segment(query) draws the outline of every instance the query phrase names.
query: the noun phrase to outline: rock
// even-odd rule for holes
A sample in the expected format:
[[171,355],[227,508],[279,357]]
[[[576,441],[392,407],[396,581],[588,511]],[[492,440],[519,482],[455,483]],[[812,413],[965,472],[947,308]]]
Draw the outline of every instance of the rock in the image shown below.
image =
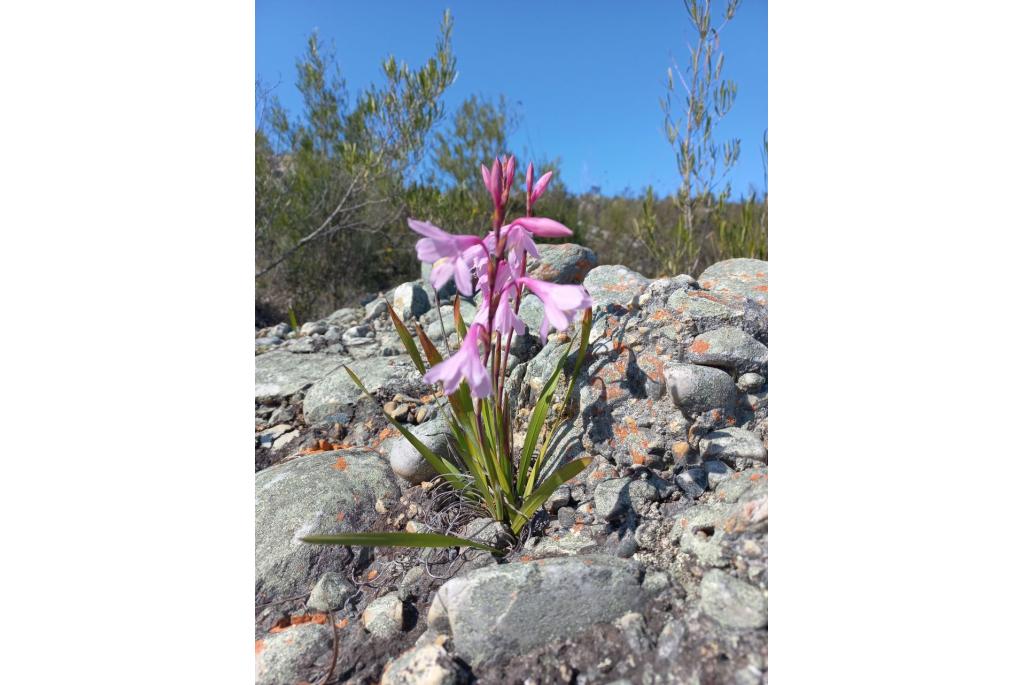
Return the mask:
[[388,639],[396,636],[401,632],[403,621],[403,605],[396,592],[391,592],[371,602],[363,612],[362,621],[365,628],[376,637]]
[[293,430],[283,434],[275,440],[272,445],[272,449],[279,449],[290,443],[296,438],[300,436],[300,432],[296,430]]
[[721,408],[727,413],[733,413],[736,400],[736,389],[732,377],[727,373],[718,368],[688,364],[669,363],[665,365],[664,375],[669,393],[675,405],[689,417],[694,417],[705,412]]
[[389,401],[384,403],[382,408],[385,414],[395,420],[400,421],[409,414],[410,405],[406,404],[400,404],[394,401]]
[[[450,305],[443,305],[441,309],[441,319],[437,318],[436,311],[430,310],[434,316],[429,318],[430,322],[426,329],[427,336],[434,340],[442,340],[442,322],[443,324],[443,332],[450,336],[455,332],[454,308]],[[460,312],[466,325],[469,326],[476,314],[476,308],[474,304],[463,300],[460,304]],[[439,346],[439,351],[445,356],[444,346]]]
[[294,354],[286,350],[276,349],[255,357],[255,397],[260,400],[275,400],[275,404],[283,398],[293,395],[309,385],[321,379],[339,367],[338,356],[318,353],[302,354]]
[[568,485],[564,484],[555,489],[555,490],[544,504],[543,508],[550,512],[556,512],[570,503],[571,499],[571,490]]
[[685,623],[679,619],[675,618],[670,618],[663,627],[658,639],[656,655],[659,660],[673,660],[682,645],[686,635]]
[[[363,395],[344,369],[340,368],[336,356],[333,360],[334,372],[325,375],[307,392],[303,402],[303,409],[307,422],[313,424],[328,416],[356,403]],[[394,381],[410,381],[419,379],[420,375],[409,361],[399,358],[371,358],[352,361],[348,366],[361,380],[370,393],[374,393],[387,383]]]
[[311,454],[298,459],[277,464],[256,473],[255,530],[256,600],[262,602],[308,592],[314,580],[327,571],[339,568],[347,552],[344,547],[313,545],[300,542],[299,537],[314,534],[330,534],[369,530],[378,516],[376,509],[378,500],[388,506],[397,501],[400,493],[393,475],[386,462],[375,451],[351,449]]
[[299,332],[300,336],[321,335],[327,332],[328,324],[324,321],[311,321],[313,322],[308,322],[302,325]]
[[657,490],[652,484],[643,480],[632,480],[628,478],[618,478],[603,481],[596,486],[594,496],[594,510],[595,516],[606,521],[612,521],[622,519],[631,511],[635,511],[644,505],[657,499]]
[[697,499],[707,488],[707,475],[703,468],[693,468],[685,471],[676,476],[675,482],[685,495],[691,499]]
[[430,303],[427,293],[418,282],[409,282],[398,286],[394,292],[393,306],[397,314],[403,319],[408,319],[412,317],[417,317],[430,310]]
[[764,463],[767,462],[767,452],[761,440],[760,436],[755,433],[736,427],[730,427],[708,433],[700,442],[700,452],[702,459],[709,460],[716,459],[736,466],[737,460],[746,459]]
[[737,387],[740,392],[745,393],[755,393],[761,389],[765,382],[765,378],[757,373],[748,372],[741,375],[737,380]]
[[259,432],[256,436],[259,443],[262,447],[269,447],[281,436],[291,430],[291,426],[287,424],[279,424],[271,427]]
[[460,679],[460,670],[452,658],[441,646],[427,644],[409,649],[387,665],[382,675],[381,685],[456,685]]
[[[409,441],[400,436],[391,441],[389,456],[389,462],[395,474],[415,485],[435,477],[437,473]],[[412,433],[432,451],[439,456],[449,458],[450,454],[448,440],[450,433],[446,420],[441,416],[412,428]]]
[[307,601],[306,606],[311,609],[323,612],[335,611],[343,607],[347,599],[358,591],[341,572],[327,572],[320,576]]
[[387,300],[382,297],[378,297],[365,306],[363,321],[368,322],[374,320],[383,315],[387,312]]
[[292,422],[295,417],[295,409],[291,406],[283,406],[277,408],[270,416],[269,421],[272,425]]
[[743,320],[743,312],[720,302],[711,295],[705,291],[698,291],[681,288],[674,291],[667,299],[667,308],[671,311],[672,315],[682,322],[687,333],[695,335],[726,325],[740,325]]
[[557,510],[557,519],[563,528],[571,528],[575,523],[575,508],[568,506],[563,506]]
[[255,339],[255,345],[257,348],[261,348],[271,347],[282,344],[284,341],[283,339],[275,336],[267,336],[265,337],[259,337]]
[[709,489],[714,490],[721,483],[729,479],[734,471],[722,461],[714,460],[703,462],[703,468],[706,474]]
[[428,615],[428,623],[436,629],[449,628],[453,637],[454,653],[464,658],[472,667],[503,660],[541,646],[569,639],[597,623],[609,623],[626,613],[640,608],[645,598],[635,566],[626,561],[602,555],[592,555],[584,557],[567,557],[487,566],[448,580],[438,591]]
[[332,631],[328,625],[313,623],[306,623],[290,627],[256,642],[256,685],[292,685],[312,676],[311,671],[319,657],[330,650]]
[[702,287],[732,302],[740,303],[747,298],[766,308],[768,303],[768,261],[744,258],[737,258],[719,262],[708,267],[697,279]]
[[328,323],[342,328],[347,327],[360,320],[363,313],[362,308],[342,308],[334,312],[325,319]]
[[650,283],[650,279],[621,265],[601,265],[591,270],[584,279],[583,284],[591,295],[594,302],[595,316],[600,308],[606,309],[611,305],[628,309],[637,306],[639,297]]
[[331,325],[323,335],[325,340],[331,343],[338,343],[342,341],[343,337],[343,329],[337,326]]
[[766,346],[738,327],[726,326],[698,335],[685,351],[686,360],[696,364],[723,368],[731,372],[742,373],[766,370],[769,352]]
[[765,628],[768,623],[768,613],[767,600],[761,590],[718,569],[713,569],[705,573],[700,585],[700,607],[702,611],[725,627],[737,629],[756,629]]
[[530,259],[528,265],[528,276],[559,284],[580,284],[591,270],[597,265],[597,255],[589,248],[570,243],[544,244],[538,245],[539,259]]

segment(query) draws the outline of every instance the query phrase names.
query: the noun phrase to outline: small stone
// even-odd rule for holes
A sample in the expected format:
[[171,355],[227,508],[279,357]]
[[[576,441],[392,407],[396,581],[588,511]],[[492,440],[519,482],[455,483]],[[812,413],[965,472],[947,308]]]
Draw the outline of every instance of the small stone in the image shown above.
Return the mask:
[[283,434],[275,440],[272,445],[272,449],[279,449],[287,445],[300,435],[299,431],[293,430]]
[[568,485],[563,484],[556,489],[544,504],[544,509],[550,512],[555,512],[568,505],[571,500],[571,491]]
[[767,600],[761,590],[718,569],[711,569],[705,573],[700,586],[700,607],[703,612],[727,628],[744,629],[757,629],[766,627],[768,622]]
[[723,370],[711,367],[688,364],[666,364],[664,374],[669,393],[675,405],[687,415],[691,417],[716,409],[721,409],[730,414],[734,409],[736,398],[736,388],[731,376]]
[[700,453],[703,460],[715,459],[735,465],[737,461],[743,459],[767,463],[767,452],[758,434],[736,427],[730,427],[708,433],[700,442]]
[[597,264],[596,254],[589,248],[570,243],[544,244],[537,246],[539,259],[531,259],[528,263],[528,275],[548,282],[562,284],[581,284],[586,276]]
[[436,414],[436,407],[432,403],[421,405],[416,411],[415,418],[416,424],[422,424],[433,418]]
[[557,519],[560,525],[564,528],[570,528],[576,523],[575,508],[568,506],[559,507],[557,514]]
[[394,290],[393,305],[394,309],[401,319],[407,319],[420,316],[430,309],[430,303],[426,290],[417,282],[409,282],[400,285]]
[[723,368],[731,372],[742,373],[757,371],[762,371],[767,368],[768,356],[768,348],[742,329],[734,326],[724,326],[698,335],[686,350],[686,360],[696,364]]
[[408,415],[410,407],[408,404],[399,404],[393,401],[389,401],[384,404],[383,409],[385,413],[393,419],[397,420],[401,420]]
[[756,392],[762,388],[765,382],[764,377],[756,373],[750,372],[741,375],[737,380],[737,387],[741,393],[752,393]]
[[293,407],[289,405],[289,406],[278,407],[270,416],[269,421],[272,425],[277,424],[289,423],[295,419],[295,411]]
[[691,499],[697,499],[707,488],[708,481],[706,471],[702,468],[693,468],[685,471],[677,476],[675,480],[677,485],[684,494]]
[[380,685],[456,685],[459,681],[459,669],[450,655],[441,646],[426,644],[406,651],[387,665],[381,677]]
[[384,314],[387,310],[387,302],[385,298],[380,297],[367,304],[365,308],[365,313],[363,319],[364,322],[373,320]]
[[299,332],[300,336],[321,335],[327,331],[329,325],[324,321],[315,321],[313,322],[308,322],[302,325]]
[[269,447],[281,436],[293,428],[288,424],[278,424],[262,431],[257,434],[257,438],[261,446],[265,447]]
[[324,339],[331,343],[335,343],[340,342],[343,338],[343,330],[337,326],[331,325],[324,334]]
[[396,592],[391,592],[370,603],[363,612],[362,620],[365,628],[373,635],[380,638],[392,638],[398,635],[401,631],[403,619],[403,605]]
[[715,460],[703,462],[703,468],[705,472],[709,489],[714,490],[720,483],[729,479],[733,471],[728,465],[721,461]]
[[[438,474],[413,445],[402,437],[392,440],[389,455],[389,462],[395,474],[415,485],[434,477]],[[425,446],[440,457],[448,458],[450,454],[449,441],[450,429],[442,416],[412,428],[412,432]]]
[[343,606],[348,598],[357,592],[355,587],[347,580],[343,574],[335,572],[326,572],[319,578],[310,595],[306,604],[308,608],[322,612],[338,610]]
[[424,577],[425,573],[422,566],[418,565],[411,567],[404,575],[399,585],[398,594],[399,598],[404,601],[415,595],[415,588],[419,581]]
[[686,635],[686,630],[685,623],[681,620],[677,618],[670,618],[662,629],[657,642],[657,646],[656,657],[661,660],[673,660],[682,645]]
[[657,499],[657,489],[647,481],[623,478],[605,480],[595,487],[594,504],[594,512],[597,517],[606,521],[611,521],[623,518],[631,511],[636,511],[643,505]]

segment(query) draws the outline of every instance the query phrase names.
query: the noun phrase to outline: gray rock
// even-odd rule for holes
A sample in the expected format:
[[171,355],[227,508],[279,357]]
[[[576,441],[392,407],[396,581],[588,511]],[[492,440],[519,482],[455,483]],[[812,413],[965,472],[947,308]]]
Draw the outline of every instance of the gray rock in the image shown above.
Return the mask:
[[320,576],[309,597],[306,604],[308,608],[321,612],[336,611],[344,605],[347,599],[357,592],[356,588],[348,581],[344,574],[336,572],[327,572]]
[[[443,332],[451,336],[456,329],[454,315],[454,308],[450,305],[443,305],[441,308],[441,316],[440,321],[437,317],[437,313],[431,310],[434,315],[430,323],[426,328],[427,335],[433,340],[440,340],[443,338],[442,331],[442,322],[443,324]],[[466,325],[469,326],[476,314],[477,309],[473,303],[465,301],[460,301],[460,312]],[[439,346],[439,350],[444,354],[444,348]]]
[[686,635],[685,623],[679,619],[675,618],[670,618],[663,628],[658,638],[656,655],[659,660],[673,660],[682,645]]
[[[389,462],[394,473],[414,485],[435,477],[437,473],[412,444],[400,435],[391,442],[389,453]],[[412,428],[412,433],[433,452],[443,458],[450,458],[449,438],[450,432],[447,422],[442,416]]]
[[584,279],[583,284],[591,295],[594,302],[595,315],[601,309],[607,309],[609,305],[627,308],[637,307],[639,297],[650,283],[650,279],[621,265],[601,265],[591,270]]
[[269,334],[270,335],[283,339],[291,332],[291,328],[289,324],[283,322],[276,325]]
[[410,648],[386,666],[380,680],[381,685],[457,685],[460,671],[452,658],[442,647],[430,644]]
[[763,386],[765,382],[765,378],[757,373],[748,372],[741,375],[737,380],[737,387],[740,392],[745,393],[754,393],[760,390]]
[[271,427],[257,433],[257,439],[261,447],[269,447],[281,436],[290,430],[291,426],[287,424],[279,424]]
[[[319,381],[307,392],[303,401],[303,408],[306,420],[312,424],[348,406],[355,404],[363,395],[359,389],[334,357],[333,373],[323,375]],[[369,392],[374,393],[387,383],[394,381],[410,381],[420,376],[411,363],[401,358],[373,358],[353,361],[348,366],[361,380]]]
[[386,299],[382,297],[378,297],[365,306],[364,315],[362,321],[367,322],[372,321],[385,314],[387,310],[387,303]]
[[388,639],[396,636],[401,632],[403,621],[403,605],[396,592],[391,592],[371,602],[363,612],[362,621],[365,628],[376,637]]
[[255,345],[257,348],[264,347],[271,347],[282,344],[284,340],[276,336],[267,336],[263,337],[255,338]]
[[734,471],[722,461],[713,460],[703,462],[703,468],[705,472],[709,489],[715,490],[719,484],[729,479]]
[[534,278],[538,278],[549,282],[563,284],[582,284],[587,275],[597,264],[597,255],[589,248],[570,243],[561,244],[543,244],[538,246],[539,259],[530,259],[528,265],[528,275]]
[[688,333],[695,335],[724,325],[738,325],[742,323],[743,317],[742,311],[728,306],[708,297],[708,293],[704,291],[696,291],[682,288],[672,292],[667,301],[667,307],[684,325]]
[[575,508],[568,506],[563,506],[557,510],[557,519],[563,528],[571,528],[575,523]]
[[325,572],[340,567],[346,548],[302,543],[300,537],[313,534],[330,534],[368,530],[377,518],[378,499],[385,506],[392,506],[400,494],[395,480],[386,462],[375,451],[351,449],[312,454],[272,466],[256,473],[255,528],[256,595],[261,602],[309,591],[314,581]]
[[707,488],[707,475],[703,468],[693,468],[685,471],[676,476],[676,483],[682,492],[691,499],[695,499],[701,495]]
[[300,336],[321,335],[327,331],[329,325],[324,321],[313,321],[303,324],[300,330]]
[[324,319],[330,324],[343,328],[347,327],[360,320],[364,310],[360,308],[342,308],[334,312]]
[[694,417],[705,412],[720,408],[727,413],[733,413],[736,400],[736,388],[732,376],[718,368],[688,364],[670,363],[665,365],[664,375],[669,393],[675,405],[689,417]]
[[636,654],[639,654],[650,650],[653,646],[647,631],[646,622],[643,615],[637,612],[629,612],[614,622],[622,633],[631,651]]
[[255,398],[279,400],[297,393],[305,387],[319,380],[334,370],[340,368],[338,356],[318,353],[306,354],[294,354],[286,350],[276,349],[255,357]]
[[278,633],[272,634],[257,643],[256,666],[256,685],[292,685],[308,677],[318,658],[331,649],[332,630],[329,626],[312,623],[307,623],[290,627]]
[[765,628],[768,623],[768,613],[767,600],[762,591],[718,569],[713,569],[704,574],[700,587],[700,607],[702,611],[725,627],[736,629],[756,629]]
[[753,371],[763,371],[767,368],[768,356],[768,348],[740,328],[729,326],[725,326],[698,335],[686,350],[685,355],[687,360],[695,364],[722,368],[741,374]]
[[719,262],[708,267],[698,278],[700,286],[729,301],[740,303],[748,298],[760,305],[766,307],[768,303],[768,262],[754,259],[738,258]]
[[658,496],[657,489],[649,482],[642,480],[632,480],[628,478],[617,478],[603,481],[596,486],[594,496],[594,510],[595,516],[606,521],[612,521],[622,519],[631,511],[636,511],[645,504],[656,500]]
[[283,434],[275,440],[272,445],[272,449],[280,449],[293,441],[301,434],[296,429]]
[[276,424],[287,423],[293,421],[295,417],[295,409],[291,406],[282,406],[274,410],[269,419],[270,424]]
[[393,306],[397,314],[403,319],[408,319],[412,317],[418,317],[430,309],[430,303],[426,290],[417,282],[409,282],[398,286],[394,292]]
[[324,334],[324,339],[330,343],[337,343],[342,341],[343,337],[343,329],[337,326],[331,325]]
[[438,591],[428,615],[428,623],[436,629],[449,628],[453,637],[454,652],[475,667],[525,653],[534,648],[571,638],[597,623],[611,622],[626,613],[640,608],[645,598],[635,566],[626,561],[601,555],[569,557],[488,566],[448,580]]
[[564,484],[557,488],[543,505],[544,509],[550,512],[556,512],[570,503],[571,499],[571,490],[568,485]]
[[738,460],[745,459],[760,462],[767,462],[767,452],[758,434],[736,427],[730,427],[708,433],[700,442],[700,456],[706,460],[718,460],[735,465]]

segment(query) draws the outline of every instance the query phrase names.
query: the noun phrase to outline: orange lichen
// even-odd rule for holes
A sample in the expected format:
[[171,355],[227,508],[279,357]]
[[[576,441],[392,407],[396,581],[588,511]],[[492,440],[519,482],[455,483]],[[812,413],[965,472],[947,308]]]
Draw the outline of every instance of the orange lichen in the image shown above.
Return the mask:
[[255,640],[255,654],[257,655],[261,653],[265,647],[265,642],[261,639]]
[[690,351],[696,354],[701,354],[705,353],[710,349],[710,345],[707,341],[703,340],[697,340],[690,345]]
[[321,613],[314,614],[294,615],[289,618],[283,619],[273,626],[270,631],[272,633],[279,633],[291,627],[308,623],[313,623],[322,625],[326,623],[328,619],[327,614]]
[[339,457],[334,465],[334,468],[343,471],[347,469],[347,462],[343,456],[339,456]]
[[367,581],[372,581],[374,579],[378,576],[378,572],[376,569],[372,569],[368,572],[367,577]]

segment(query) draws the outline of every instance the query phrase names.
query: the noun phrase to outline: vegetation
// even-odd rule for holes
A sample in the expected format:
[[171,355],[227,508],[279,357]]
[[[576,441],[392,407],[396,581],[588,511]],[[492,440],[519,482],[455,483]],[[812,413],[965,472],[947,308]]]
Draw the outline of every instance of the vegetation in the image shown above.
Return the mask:
[[[413,215],[454,231],[487,224],[492,202],[478,182],[479,162],[506,154],[521,119],[504,98],[470,96],[447,117],[440,99],[457,76],[451,42],[452,18],[445,12],[433,55],[417,70],[388,56],[382,63],[383,81],[350,99],[333,54],[315,33],[309,38],[305,54],[296,62],[297,85],[303,97],[303,111],[291,115],[259,83],[256,88],[260,114],[256,131],[256,274],[257,318],[269,324],[294,316],[300,321],[313,319],[419,274],[405,220]],[[538,169],[555,171],[544,198],[548,216],[573,230],[570,240],[593,247],[601,263],[624,264],[649,276],[689,273],[696,276],[712,262],[733,257],[767,258],[767,196],[752,192],[735,202],[726,176],[740,155],[739,140],[719,142],[714,131],[737,97],[736,85],[724,77],[724,58],[718,36],[738,10],[739,0],[728,0],[719,24],[713,26],[711,0],[685,0],[693,42],[685,68],[670,67],[662,105],[667,140],[675,150],[680,182],[678,193],[658,198],[651,187],[639,195],[626,192],[610,195],[597,188],[578,194],[570,193],[559,178],[559,159],[540,162]],[[512,199],[509,212],[524,213],[521,199]],[[762,152],[767,177],[767,131]]]

